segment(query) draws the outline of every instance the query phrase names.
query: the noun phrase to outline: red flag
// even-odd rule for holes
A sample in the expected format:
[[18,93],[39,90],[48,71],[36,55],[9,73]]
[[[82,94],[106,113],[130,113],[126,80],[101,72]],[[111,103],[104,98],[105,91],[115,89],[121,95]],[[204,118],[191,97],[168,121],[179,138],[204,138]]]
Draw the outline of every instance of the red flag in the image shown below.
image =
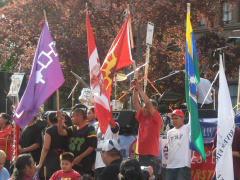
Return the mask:
[[109,123],[109,121],[114,128],[115,125],[115,121],[113,120],[109,101],[106,95],[106,91],[104,83],[103,76],[100,69],[100,64],[97,50],[93,34],[90,22],[88,15],[88,13],[86,13],[87,32],[88,46],[89,65],[90,73],[90,82],[92,93],[94,94],[94,98],[95,114],[98,119],[99,125],[101,132],[105,134],[106,131]]
[[127,19],[114,41],[109,51],[101,68],[102,73],[104,78],[104,83],[106,88],[107,94],[108,99],[110,100],[110,98],[114,75],[117,70],[130,65],[133,63],[132,60],[129,32],[128,22],[130,15],[129,13]]

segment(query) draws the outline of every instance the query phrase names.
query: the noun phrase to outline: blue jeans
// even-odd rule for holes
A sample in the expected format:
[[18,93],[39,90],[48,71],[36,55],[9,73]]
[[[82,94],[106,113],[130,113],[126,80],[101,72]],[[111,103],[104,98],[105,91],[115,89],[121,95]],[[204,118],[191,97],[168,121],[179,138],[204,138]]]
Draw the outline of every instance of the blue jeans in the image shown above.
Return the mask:
[[167,169],[166,170],[166,175],[165,180],[191,180],[191,172],[189,167],[183,167],[183,168]]

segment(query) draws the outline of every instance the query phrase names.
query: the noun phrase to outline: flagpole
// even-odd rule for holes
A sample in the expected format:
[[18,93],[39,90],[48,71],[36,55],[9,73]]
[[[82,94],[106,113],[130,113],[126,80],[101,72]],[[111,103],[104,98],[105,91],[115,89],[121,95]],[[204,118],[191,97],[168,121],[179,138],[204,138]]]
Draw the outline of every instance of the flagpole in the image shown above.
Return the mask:
[[59,90],[58,88],[56,92],[57,96],[57,112],[59,112]]
[[44,10],[43,9],[45,21],[47,22],[47,20],[46,11]]
[[146,60],[145,64],[146,62],[145,71],[145,76],[146,78],[144,80],[144,93],[146,93],[147,80],[146,77],[147,79],[148,69],[149,57],[150,51],[150,47],[151,46],[147,45],[146,54]]
[[[45,162],[44,165],[44,176],[45,180],[46,180],[46,176],[47,172]],[[47,20],[46,12],[47,11],[43,10],[45,22],[49,22]],[[58,102],[57,105],[58,106]],[[56,108],[58,109],[58,107]],[[57,89],[57,91],[58,91],[58,90]]]
[[131,20],[131,16],[129,4],[127,4],[127,10],[130,15],[129,21],[128,22],[130,33],[131,47],[133,50],[134,46],[133,37],[132,33]]
[[[56,94],[57,98],[56,96],[57,100],[57,113],[59,110],[59,89],[57,89]],[[45,22],[49,22],[47,20],[46,12],[47,11],[43,10],[45,21]]]
[[[148,71],[148,66],[150,54],[150,48],[152,45],[153,36],[154,28],[154,24],[150,22],[149,21],[147,25],[146,40],[146,46],[147,44],[146,53],[146,57],[145,64],[146,62],[145,71],[145,77],[147,77]],[[144,93],[146,93],[146,89],[147,83],[148,82],[146,78],[144,80]]]
[[239,68],[239,75],[238,86],[238,90],[237,101],[237,105],[236,114],[240,113],[240,65]]
[[191,5],[190,3],[187,3],[187,13],[190,13],[190,9]]
[[136,63],[133,59],[133,63],[134,75],[134,79],[138,79],[138,75],[136,69]]

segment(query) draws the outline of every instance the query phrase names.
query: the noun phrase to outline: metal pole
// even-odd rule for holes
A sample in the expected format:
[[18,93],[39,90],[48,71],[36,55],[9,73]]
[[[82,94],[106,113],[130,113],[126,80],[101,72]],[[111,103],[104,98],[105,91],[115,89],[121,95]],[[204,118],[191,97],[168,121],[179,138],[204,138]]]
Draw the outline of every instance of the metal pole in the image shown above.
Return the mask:
[[[148,44],[146,52],[146,60],[145,64],[146,62],[145,71],[145,75],[147,78],[148,70],[148,66],[149,60],[150,48]],[[144,93],[146,93],[147,80],[145,77],[144,82]]]
[[77,80],[76,83],[68,97],[69,99],[72,94],[72,108],[74,105],[74,91],[77,86],[79,82],[79,80]]
[[6,115],[7,113],[7,96],[6,98]]
[[72,95],[72,109],[74,105],[74,90],[73,88]]
[[[129,107],[131,111],[132,109],[132,105],[131,107],[132,101],[132,96],[133,95],[129,94]],[[131,88],[131,82],[132,80],[130,76],[130,87],[128,88]]]
[[117,103],[116,100],[117,102],[116,96],[117,98],[116,91],[117,82],[116,79],[116,73],[115,76],[115,99],[114,103],[115,111],[117,109],[116,104]]
[[[116,73],[115,76],[115,83],[114,81],[115,85],[114,83],[115,87],[115,102],[116,100],[117,95],[116,92],[117,81],[116,78]],[[115,105],[116,107],[116,104]]]
[[240,112],[240,65],[239,68],[239,75],[238,88],[237,102],[237,107],[236,114],[239,114]]
[[216,100],[215,89],[213,89],[214,94],[213,98],[214,96],[214,110],[216,110]]

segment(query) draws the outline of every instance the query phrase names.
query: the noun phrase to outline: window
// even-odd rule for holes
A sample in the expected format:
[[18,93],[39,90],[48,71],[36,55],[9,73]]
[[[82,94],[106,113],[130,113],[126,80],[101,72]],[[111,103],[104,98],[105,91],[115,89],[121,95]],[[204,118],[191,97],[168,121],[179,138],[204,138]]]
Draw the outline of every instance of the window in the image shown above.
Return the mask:
[[205,26],[205,22],[206,22],[205,18],[201,18],[201,21],[199,23],[200,26]]
[[227,24],[231,22],[232,18],[232,14],[230,10],[231,4],[224,2],[223,1],[222,8],[223,18],[223,22]]
[[[232,104],[232,108],[233,106],[234,108],[237,103],[238,87],[238,84],[229,84],[229,90],[231,98]],[[236,111],[236,108],[233,110]]]

